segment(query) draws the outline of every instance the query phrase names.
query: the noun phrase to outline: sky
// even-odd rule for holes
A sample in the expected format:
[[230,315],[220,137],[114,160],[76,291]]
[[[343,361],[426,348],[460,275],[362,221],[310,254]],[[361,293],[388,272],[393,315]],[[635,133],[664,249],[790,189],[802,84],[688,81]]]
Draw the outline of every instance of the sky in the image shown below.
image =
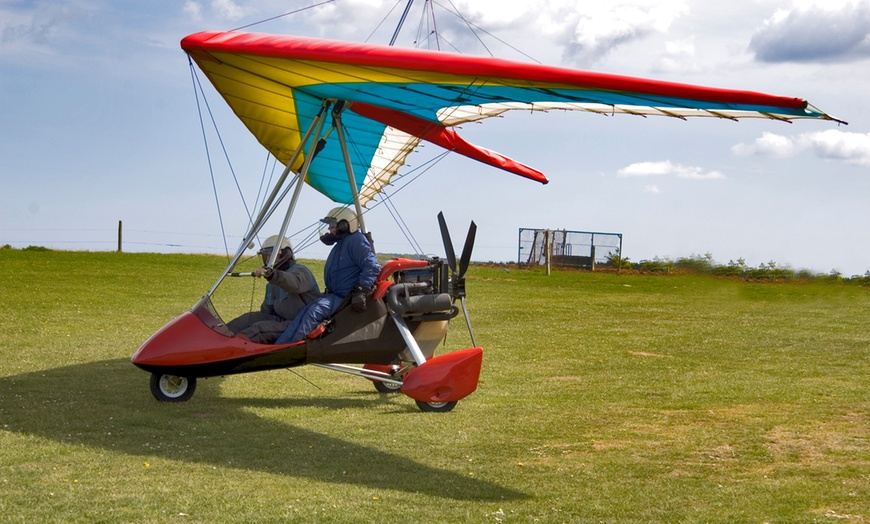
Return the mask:
[[[395,45],[485,55],[587,70],[803,98],[827,113],[849,122],[745,120],[646,118],[627,115],[603,116],[577,112],[513,113],[460,127],[462,137],[543,171],[551,181],[544,186],[457,155],[442,156],[438,146],[424,144],[409,158],[405,180],[415,180],[392,197],[393,212],[380,205],[365,215],[379,252],[410,253],[416,250],[394,222],[395,213],[409,226],[413,240],[426,254],[443,254],[436,216],[443,210],[458,250],[471,219],[479,226],[474,261],[517,261],[519,228],[548,228],[623,234],[623,256],[633,261],[710,255],[720,265],[741,259],[751,268],[766,264],[851,276],[870,270],[870,0],[741,0],[713,3],[702,0],[617,0],[608,2],[483,0],[416,1]],[[206,84],[203,101],[194,91],[194,80],[207,84],[204,75],[194,76],[179,41],[197,31],[235,29],[388,44],[406,0],[251,0],[153,0],[145,3],[102,0],[0,0],[0,245],[98,251],[116,250],[119,222],[123,224],[124,251],[234,253],[248,223],[240,195],[253,203],[263,178],[274,172],[263,150]],[[293,242],[301,246],[301,231],[333,206],[326,198],[307,187],[291,228]],[[324,258],[328,248],[317,243],[296,254],[303,258]],[[207,115],[203,132],[200,115],[210,110],[220,134],[220,142]],[[450,13],[453,5],[466,20]]]

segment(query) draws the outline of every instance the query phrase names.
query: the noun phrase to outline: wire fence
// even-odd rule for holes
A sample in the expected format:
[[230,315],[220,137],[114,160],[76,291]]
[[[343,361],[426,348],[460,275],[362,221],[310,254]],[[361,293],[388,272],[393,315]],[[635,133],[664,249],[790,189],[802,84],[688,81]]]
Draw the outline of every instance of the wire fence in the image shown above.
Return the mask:
[[614,233],[520,228],[519,233],[517,261],[518,265],[532,266],[550,264],[555,266],[584,268],[594,270],[597,265],[609,265],[614,261],[619,262],[622,252],[622,234]]
[[[232,255],[243,240],[241,235],[229,235],[225,238],[220,233],[200,233],[128,228],[119,223],[117,228],[0,228],[0,247],[6,246],[17,249],[33,247],[61,250],[178,253]],[[609,234],[581,234],[577,232],[560,230],[553,233],[554,265],[589,265],[590,249],[595,251],[595,263],[603,264],[612,250],[621,251],[621,243],[614,244]],[[515,244],[483,239],[475,244],[473,261],[500,263],[510,262],[518,251]],[[521,229],[518,264],[523,265],[543,264],[543,230]],[[298,256],[311,259],[325,259],[330,249],[319,242],[310,243],[305,230],[288,236]],[[378,252],[387,255],[406,256],[409,246],[402,238],[376,238]],[[439,255],[443,247],[439,239],[428,243],[423,249],[426,254]]]
[[[39,229],[34,228],[0,229],[0,246],[7,246],[15,248],[40,247],[65,249],[69,248],[102,251],[154,251],[224,253],[223,236],[218,234],[204,234],[132,229],[122,229],[119,225],[118,229],[108,228],[78,229],[65,228]],[[227,236],[227,240],[237,243],[242,241],[242,236],[232,237]]]

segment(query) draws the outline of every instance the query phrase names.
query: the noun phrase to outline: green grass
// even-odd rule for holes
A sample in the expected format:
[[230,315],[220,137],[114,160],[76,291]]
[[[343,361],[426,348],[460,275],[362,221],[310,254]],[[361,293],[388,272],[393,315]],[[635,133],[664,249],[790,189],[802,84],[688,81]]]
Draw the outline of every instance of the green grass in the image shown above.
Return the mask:
[[[448,414],[422,414],[407,396],[379,396],[366,381],[309,367],[202,380],[193,400],[179,405],[157,403],[148,392],[148,375],[128,362],[135,349],[164,323],[193,305],[211,286],[227,260],[211,256],[57,252],[0,250],[0,521],[9,522],[765,522],[870,522],[870,290],[856,286],[788,283],[756,284],[698,276],[652,276],[522,271],[472,266],[469,277],[469,305],[478,344],[486,350],[480,388]],[[245,308],[263,292],[244,279],[222,299]],[[448,336],[447,351],[471,345],[461,319]]]

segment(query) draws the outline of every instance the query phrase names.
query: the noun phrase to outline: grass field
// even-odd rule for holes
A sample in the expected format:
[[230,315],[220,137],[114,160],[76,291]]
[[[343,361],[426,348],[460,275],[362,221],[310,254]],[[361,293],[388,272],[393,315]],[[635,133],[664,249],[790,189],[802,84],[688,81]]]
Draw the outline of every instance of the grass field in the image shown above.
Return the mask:
[[[508,522],[848,522],[870,522],[870,289],[855,286],[793,283],[759,284],[697,276],[656,276],[536,272],[472,266],[469,274],[469,304],[477,341],[485,350],[480,388],[448,414],[421,413],[407,396],[379,396],[369,382],[309,367],[202,380],[191,402],[161,405],[150,396],[147,374],[128,363],[131,355],[158,327],[196,303],[227,262],[214,256],[55,252],[0,249],[0,522]],[[471,345],[461,320],[448,337],[446,351]],[[247,283],[240,303],[260,294]]]

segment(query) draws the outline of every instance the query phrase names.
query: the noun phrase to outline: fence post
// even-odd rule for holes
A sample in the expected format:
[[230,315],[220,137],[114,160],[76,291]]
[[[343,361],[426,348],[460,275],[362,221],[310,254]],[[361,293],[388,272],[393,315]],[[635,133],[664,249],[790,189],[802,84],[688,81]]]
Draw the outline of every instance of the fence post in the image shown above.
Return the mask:
[[545,240],[544,245],[546,265],[546,274],[549,276],[551,273],[551,230],[547,229],[545,232]]
[[117,252],[120,253],[122,252],[122,222],[120,219],[118,222],[117,250]]

